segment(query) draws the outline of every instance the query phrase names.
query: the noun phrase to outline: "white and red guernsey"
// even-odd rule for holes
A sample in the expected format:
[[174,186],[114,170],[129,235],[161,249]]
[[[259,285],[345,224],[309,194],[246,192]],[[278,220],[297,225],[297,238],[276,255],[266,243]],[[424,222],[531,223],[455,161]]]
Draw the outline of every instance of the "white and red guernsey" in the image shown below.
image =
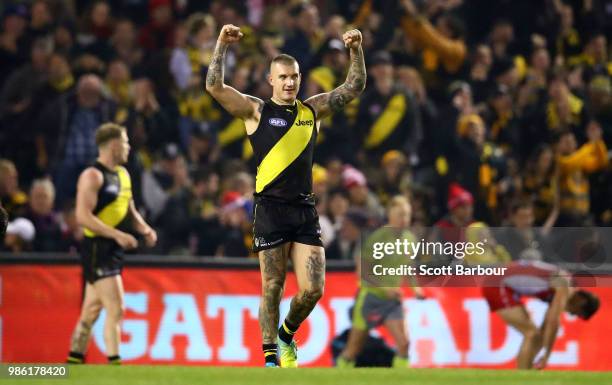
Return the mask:
[[552,301],[555,293],[555,286],[564,281],[569,282],[571,276],[565,271],[554,265],[537,261],[519,261],[510,263],[504,275],[499,277],[494,281],[490,281],[487,286],[483,288],[483,293],[489,305],[491,311],[522,305],[521,297],[534,297],[548,303]]

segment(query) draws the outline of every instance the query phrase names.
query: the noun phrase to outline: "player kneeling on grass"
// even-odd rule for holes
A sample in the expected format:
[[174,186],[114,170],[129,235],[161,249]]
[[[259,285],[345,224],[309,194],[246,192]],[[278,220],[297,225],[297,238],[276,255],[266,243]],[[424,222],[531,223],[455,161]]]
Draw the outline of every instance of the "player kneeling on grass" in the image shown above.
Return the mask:
[[[541,262],[528,262],[524,261],[511,263],[508,267],[504,276],[496,278],[483,288],[483,293],[489,305],[491,311],[497,313],[506,323],[519,331],[524,336],[517,359],[517,365],[519,369],[544,368],[547,363],[558,332],[561,313],[565,311],[587,321],[597,312],[600,303],[598,298],[593,294],[589,292],[572,288],[569,274],[553,265]],[[543,323],[539,328],[534,324],[521,301],[521,297],[535,297],[550,304],[545,315]],[[543,348],[542,357],[534,362],[537,354]]]
[[[363,257],[368,258],[364,261],[356,260],[357,272],[361,279],[361,286],[358,292],[353,310],[351,329],[346,346],[339,356],[336,363],[336,367],[354,367],[356,358],[362,350],[367,339],[369,330],[382,324],[387,329],[394,339],[396,347],[396,354],[392,362],[392,367],[408,367],[408,337],[405,329],[402,305],[402,291],[400,287],[405,277],[399,276],[377,277],[381,280],[370,284],[365,278],[371,274],[371,258]],[[372,246],[377,242],[394,243],[396,239],[414,241],[415,239],[411,232],[406,229],[410,224],[411,208],[409,201],[404,196],[395,196],[390,202],[387,209],[388,224],[370,235],[362,248],[362,253],[373,250]],[[411,262],[407,255],[387,255],[379,261],[387,267],[399,266]],[[421,287],[414,286],[413,289],[418,299],[424,298]],[[362,263],[364,268],[369,270],[361,274]]]

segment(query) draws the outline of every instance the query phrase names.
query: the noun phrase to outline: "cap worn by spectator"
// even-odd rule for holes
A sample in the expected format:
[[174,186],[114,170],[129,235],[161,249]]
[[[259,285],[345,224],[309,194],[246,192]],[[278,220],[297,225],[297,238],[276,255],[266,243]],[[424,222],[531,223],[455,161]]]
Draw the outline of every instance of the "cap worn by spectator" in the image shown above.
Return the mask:
[[178,158],[181,154],[180,150],[177,144],[173,143],[168,143],[163,147],[161,155],[162,159],[167,160],[174,160]]
[[366,212],[362,210],[358,209],[350,209],[346,214],[344,220],[347,220],[354,224],[357,228],[362,229],[367,226],[369,222],[369,218]]
[[386,51],[378,51],[374,53],[373,52],[369,65],[371,67],[378,65],[392,65],[393,61],[391,55]]
[[452,183],[449,187],[448,201],[447,204],[449,210],[452,210],[460,206],[465,205],[470,205],[474,203],[474,200],[472,194],[456,183]]
[[335,51],[344,52],[345,48],[344,44],[341,40],[337,39],[330,39],[325,48],[325,52],[327,53]]
[[14,235],[26,242],[30,242],[34,239],[36,231],[34,226],[31,221],[25,218],[20,217],[8,223],[6,231],[6,235]]
[[398,150],[390,150],[385,153],[382,158],[381,163],[384,166],[392,162],[395,162],[404,163],[406,158],[402,152]]
[[223,195],[221,203],[222,205],[221,210],[225,212],[238,208],[244,207],[246,200],[239,192],[235,191],[228,191]]
[[197,138],[200,139],[211,139],[213,136],[212,130],[209,123],[207,122],[198,122],[194,124],[194,125],[191,132],[192,136]]
[[345,189],[350,189],[351,187],[358,186],[363,187],[367,185],[367,181],[365,175],[360,171],[352,167],[348,167],[343,170],[342,175],[343,184]]
[[453,81],[448,87],[448,93],[450,98],[452,99],[458,92],[465,91],[470,91],[471,89],[470,84],[464,81],[456,80],[458,81]]
[[489,99],[494,99],[498,97],[503,96],[509,95],[509,90],[507,86],[503,84],[495,84],[490,88],[489,93]]

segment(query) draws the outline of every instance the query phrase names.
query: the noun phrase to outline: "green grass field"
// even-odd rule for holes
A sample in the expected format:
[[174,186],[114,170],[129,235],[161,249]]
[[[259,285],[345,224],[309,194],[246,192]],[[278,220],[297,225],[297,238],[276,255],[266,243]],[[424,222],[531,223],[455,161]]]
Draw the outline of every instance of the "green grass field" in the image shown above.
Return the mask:
[[[9,380],[18,385],[35,384],[48,385],[70,383],[93,385],[119,384],[124,385],[169,385],[173,384],[188,385],[192,384],[215,385],[220,384],[276,385],[285,384],[298,385],[305,384],[326,385],[380,384],[387,385],[403,384],[410,385],[487,385],[491,384],[518,385],[536,384],[541,385],[579,385],[583,384],[596,385],[612,384],[612,372],[538,371],[492,370],[466,369],[373,369],[298,369],[294,370],[257,368],[227,367],[136,366],[125,366],[115,367],[103,365],[70,366],[69,379]],[[0,378],[0,384],[7,381]]]

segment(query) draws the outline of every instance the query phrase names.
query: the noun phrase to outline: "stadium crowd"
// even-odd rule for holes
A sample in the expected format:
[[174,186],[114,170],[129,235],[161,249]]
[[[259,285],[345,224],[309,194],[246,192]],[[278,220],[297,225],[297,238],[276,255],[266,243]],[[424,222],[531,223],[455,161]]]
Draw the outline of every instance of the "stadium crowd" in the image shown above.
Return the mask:
[[0,47],[0,199],[11,218],[3,250],[53,252],[76,251],[82,235],[73,213],[77,175],[96,159],[95,129],[108,120],[127,126],[132,149],[127,168],[132,176],[136,206],[159,233],[160,243],[146,254],[250,256],[252,203],[255,165],[243,122],[228,115],[205,91],[203,82],[220,27],[228,22],[240,26],[245,38],[229,50],[225,77],[235,89],[266,99],[271,95],[266,76],[270,59],[282,52],[295,56],[302,73],[301,98],[332,90],[344,81],[349,57],[340,37],[350,26],[361,29],[368,74],[366,92],[345,110],[322,122],[313,173],[313,184],[328,259],[352,259],[363,229],[383,223],[384,208],[392,195],[403,194],[411,199],[414,228],[467,226],[476,222],[479,227],[507,225],[521,229],[556,226],[612,225],[612,177],[608,149],[612,144],[612,64],[610,53],[612,30],[612,0],[469,0],[347,0],[343,1],[217,0],[120,0],[84,1],[2,1]]

